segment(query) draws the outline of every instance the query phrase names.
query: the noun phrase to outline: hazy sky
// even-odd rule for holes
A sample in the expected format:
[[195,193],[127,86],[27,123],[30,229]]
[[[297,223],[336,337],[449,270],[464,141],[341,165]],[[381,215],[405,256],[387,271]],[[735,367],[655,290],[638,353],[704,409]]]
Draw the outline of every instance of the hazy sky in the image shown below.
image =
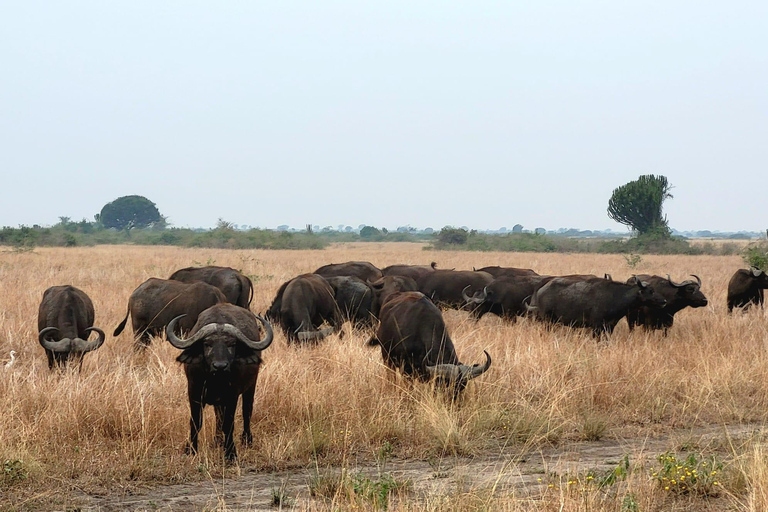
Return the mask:
[[105,203],[129,193],[148,196],[174,225],[210,227],[220,218],[253,226],[367,224],[389,227],[463,225],[481,229],[522,224],[527,228],[624,229],[605,214],[612,189],[643,174],[664,174],[675,187],[664,211],[676,229],[765,230],[768,181],[768,2],[648,1],[424,2],[404,1],[240,2],[142,1],[5,2],[0,10],[0,225],[54,224],[60,216],[91,219]]

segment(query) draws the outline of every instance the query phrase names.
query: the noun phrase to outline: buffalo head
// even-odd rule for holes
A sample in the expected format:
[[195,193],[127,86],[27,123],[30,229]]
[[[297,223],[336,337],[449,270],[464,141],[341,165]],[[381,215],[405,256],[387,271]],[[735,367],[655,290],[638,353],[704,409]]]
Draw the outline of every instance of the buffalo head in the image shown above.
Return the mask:
[[636,285],[639,289],[638,294],[640,302],[647,306],[660,308],[665,306],[667,302],[665,298],[661,294],[656,292],[649,284],[648,282],[640,280],[635,276],[636,281]]
[[672,280],[669,274],[667,274],[667,280],[670,285],[678,290],[678,294],[683,296],[687,299],[687,303],[692,307],[702,307],[708,305],[708,300],[700,290],[702,282],[698,276],[692,275],[697,281],[689,280],[684,281],[681,283],[677,283]]
[[454,392],[462,391],[466,386],[469,381],[483,374],[490,368],[492,360],[488,352],[484,350],[486,361],[483,365],[477,364],[471,366],[464,364],[440,364],[425,367],[430,377],[435,379],[439,382],[443,383],[454,389]]
[[212,323],[203,326],[188,339],[181,339],[176,336],[173,331],[177,321],[186,315],[181,315],[174,318],[166,327],[166,335],[169,342],[176,348],[183,350],[191,349],[197,343],[202,343],[202,352],[208,372],[213,373],[229,371],[235,358],[237,341],[252,349],[260,351],[265,349],[273,342],[273,330],[270,324],[259,315],[255,315],[265,328],[266,334],[264,339],[259,341],[250,340],[239,328],[227,323]]

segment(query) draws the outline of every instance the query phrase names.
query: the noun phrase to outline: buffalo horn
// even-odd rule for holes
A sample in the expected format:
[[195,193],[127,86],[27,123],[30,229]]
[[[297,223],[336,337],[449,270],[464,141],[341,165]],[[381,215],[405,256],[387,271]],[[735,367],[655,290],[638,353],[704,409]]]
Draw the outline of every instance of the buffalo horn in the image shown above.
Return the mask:
[[696,275],[690,275],[695,278],[697,279],[698,284],[700,288],[702,284],[702,280]]
[[670,285],[676,288],[680,288],[685,286],[687,284],[685,283],[676,283],[673,281],[672,280],[670,274],[667,274],[667,278]]
[[449,382],[468,381],[473,379],[481,375],[491,367],[491,358],[487,351],[484,351],[486,357],[486,361],[484,365],[475,365],[471,366],[463,364],[440,364],[432,366],[426,366],[427,371],[432,378],[437,377]]
[[55,352],[70,352],[71,338],[64,338],[57,341],[46,339],[46,335],[53,332],[57,332],[60,330],[55,327],[47,327],[39,331],[38,339],[41,345],[47,350]]
[[185,350],[201,339],[215,332],[219,327],[215,324],[210,324],[205,326],[195,333],[192,337],[185,340],[177,337],[173,331],[178,321],[187,314],[183,314],[173,318],[166,327],[166,337],[173,346],[181,350]]
[[87,338],[84,340],[78,337],[73,340],[72,352],[79,352],[83,353],[92,351],[97,349],[105,342],[105,333],[101,329],[94,327],[86,328],[86,332],[90,333],[92,331],[97,333],[99,337],[95,340],[89,342]]
[[486,357],[486,361],[484,365],[476,364],[472,366],[464,365],[460,365],[462,372],[462,378],[468,381],[480,376],[484,373],[490,368],[492,360],[488,352],[484,350],[484,353]]
[[322,339],[329,335],[333,333],[334,329],[332,328],[326,328],[316,331],[303,331],[297,333],[297,338],[301,341],[306,341]]
[[762,270],[758,268],[753,266],[752,268],[751,266],[751,272],[754,277],[759,277],[763,272]]
[[250,339],[236,327],[230,324],[219,324],[222,331],[235,337],[250,348],[256,350],[264,350],[273,342],[273,330],[269,322],[268,322],[259,315],[255,315],[258,320],[263,324],[266,332],[265,338],[259,341],[255,341]]

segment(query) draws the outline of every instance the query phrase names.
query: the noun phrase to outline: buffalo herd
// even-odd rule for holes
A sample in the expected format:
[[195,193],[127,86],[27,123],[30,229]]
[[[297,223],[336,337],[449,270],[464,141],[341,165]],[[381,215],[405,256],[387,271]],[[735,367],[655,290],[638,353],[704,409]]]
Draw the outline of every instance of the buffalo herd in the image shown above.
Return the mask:
[[[249,311],[254,292],[253,282],[239,271],[225,267],[184,268],[173,273],[169,279],[150,278],[136,288],[128,299],[127,314],[112,334],[118,337],[130,316],[136,350],[145,349],[152,337],[164,334],[171,345],[182,351],[177,359],[183,366],[187,378],[190,409],[190,437],[187,452],[196,452],[204,405],[214,405],[218,435],[222,439],[227,460],[235,460],[234,419],[238,399],[242,394],[243,426],[242,441],[247,444],[251,441],[250,420],[262,352],[274,341],[272,323],[278,324],[289,344],[318,343],[333,332],[343,336],[342,325],[348,321],[356,328],[371,331],[369,345],[380,347],[383,363],[409,377],[437,383],[456,398],[469,381],[485,373],[491,366],[491,355],[485,350],[485,362],[471,365],[461,363],[444,321],[443,308],[466,309],[476,322],[489,312],[513,323],[518,317],[529,316],[542,321],[589,329],[597,339],[610,335],[620,320],[626,316],[629,327],[668,331],[673,325],[675,313],[687,307],[698,308],[708,305],[699,276],[678,283],[669,276],[634,275],[625,282],[614,281],[610,275],[540,275],[533,270],[493,266],[470,270],[444,270],[432,265],[392,265],[381,270],[368,262],[354,261],[323,266],[310,273],[298,275],[281,285],[263,318]],[[52,368],[73,362],[81,367],[85,353],[98,349],[105,341],[104,331],[94,326],[95,316],[93,304],[85,292],[72,286],[54,286],[45,291],[39,310],[38,338]],[[754,267],[737,271],[728,284],[727,309],[763,306],[768,274]]]

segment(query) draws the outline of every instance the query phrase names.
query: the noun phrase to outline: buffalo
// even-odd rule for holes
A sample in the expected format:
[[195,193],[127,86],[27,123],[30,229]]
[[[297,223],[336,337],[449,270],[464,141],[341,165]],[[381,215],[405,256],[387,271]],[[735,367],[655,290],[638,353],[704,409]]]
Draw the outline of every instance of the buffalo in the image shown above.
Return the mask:
[[356,277],[364,281],[374,281],[382,277],[382,271],[369,262],[361,261],[351,261],[349,262],[325,265],[312,272],[325,277],[350,276]]
[[436,270],[424,276],[417,282],[419,291],[438,304],[445,307],[461,308],[464,304],[464,294],[473,294],[480,291],[494,280],[493,276],[485,272],[473,271]]
[[391,265],[381,270],[383,276],[399,276],[408,277],[416,281],[417,281],[426,275],[436,270],[436,262],[432,262],[431,265],[411,265],[401,264]]
[[348,320],[357,327],[369,327],[373,324],[375,312],[375,294],[370,284],[356,277],[350,276],[338,276],[324,278],[333,288],[335,301],[340,313],[344,320]]
[[391,295],[399,292],[414,291],[418,290],[417,283],[411,278],[406,276],[390,275],[382,278],[370,284],[375,294],[374,310],[374,314],[378,317],[382,305],[388,300]]
[[658,330],[663,329],[666,335],[668,329],[672,327],[675,313],[689,306],[695,308],[706,306],[709,302],[701,291],[701,279],[697,276],[693,276],[696,280],[687,280],[680,283],[674,282],[668,274],[666,278],[656,275],[637,275],[628,279],[627,284],[634,285],[639,281],[645,281],[659,294],[665,298],[666,304],[662,307],[641,306],[630,310],[627,315],[627,319],[630,331],[637,325],[641,325],[648,330]]
[[497,278],[481,290],[476,292],[471,297],[463,290],[463,297],[466,303],[477,305],[473,310],[475,318],[479,320],[483,316],[489,312],[508,320],[515,321],[517,316],[524,316],[527,312],[525,305],[525,300],[531,297],[536,290],[554,278],[553,276],[526,275],[522,276]]
[[391,295],[381,308],[379,328],[368,344],[380,346],[384,362],[392,369],[398,369],[408,376],[423,380],[428,380],[434,378],[451,389],[455,394],[464,389],[468,381],[481,375],[488,370],[491,364],[490,355],[486,352],[486,364],[469,366],[460,363],[440,311],[425,295],[419,292],[399,292]]
[[131,316],[134,335],[136,339],[136,348],[144,348],[150,344],[151,340],[150,336],[159,336],[172,319],[180,315],[186,315],[176,326],[179,330],[189,331],[194,325],[199,314],[206,309],[219,303],[227,302],[225,295],[216,287],[203,282],[185,283],[179,281],[150,278],[136,288],[129,298],[128,309],[125,317],[112,334],[117,337],[123,330],[130,315]]
[[249,277],[234,269],[228,267],[212,266],[204,267],[189,267],[178,270],[171,275],[168,279],[179,281],[186,283],[203,282],[214,286],[222,291],[226,298],[227,302],[248,309],[253,297],[253,284]]
[[619,321],[632,309],[645,305],[656,307],[663,307],[667,301],[644,281],[640,280],[634,285],[627,284],[596,277],[588,278],[561,277],[553,279],[536,291],[531,300],[531,305],[527,308],[540,319],[572,326],[591,328],[594,336],[599,338],[603,333],[610,335]]
[[510,267],[488,266],[478,269],[472,269],[481,272],[485,272],[491,274],[494,278],[511,277],[536,276],[539,275],[534,270]]
[[[171,319],[166,328],[167,339],[174,347],[183,351],[176,359],[183,364],[188,384],[188,396],[190,408],[190,438],[186,453],[196,453],[198,446],[198,436],[202,425],[204,405],[214,405],[216,417],[217,434],[223,437],[225,457],[228,461],[236,461],[237,455],[234,440],[234,420],[239,396],[242,395],[243,432],[241,441],[250,446],[253,438],[250,427],[255,391],[262,351],[269,347],[273,339],[273,331],[269,322],[247,310],[232,304],[222,303],[213,306],[200,313],[187,339],[179,339],[174,331],[177,324],[184,315]],[[265,336],[261,341],[259,322],[264,326]]]
[[[537,290],[558,276],[529,275],[524,275],[503,277],[495,279],[492,283],[470,297],[463,290],[463,297],[466,303],[475,305],[473,309],[473,316],[478,320],[487,313],[493,313],[505,319],[515,321],[517,316],[523,316],[527,314],[527,302]],[[565,280],[574,281],[592,279],[598,277],[592,274],[586,275],[574,274],[558,277]],[[613,280],[609,274],[605,274],[604,279]]]
[[756,267],[752,267],[749,269],[741,269],[736,272],[729,281],[727,293],[727,302],[729,314],[736,307],[742,307],[747,310],[751,305],[759,305],[762,309],[764,302],[764,289],[768,288],[768,274],[764,271]]
[[[66,285],[50,287],[44,292],[38,315],[38,340],[45,350],[47,356],[49,369],[55,366],[65,366],[71,361],[78,363],[81,369],[84,354],[99,348],[105,342],[105,334],[101,329],[94,327],[95,313],[92,301],[85,292],[73,286]],[[91,332],[96,332],[99,337],[95,340],[87,340]]]
[[[281,286],[267,313],[270,320],[278,322],[285,333],[289,341],[309,341],[322,339],[340,327],[343,321],[334,298],[334,290],[324,278],[315,274],[303,274],[292,279]],[[332,328],[317,330],[325,322],[331,324]]]

